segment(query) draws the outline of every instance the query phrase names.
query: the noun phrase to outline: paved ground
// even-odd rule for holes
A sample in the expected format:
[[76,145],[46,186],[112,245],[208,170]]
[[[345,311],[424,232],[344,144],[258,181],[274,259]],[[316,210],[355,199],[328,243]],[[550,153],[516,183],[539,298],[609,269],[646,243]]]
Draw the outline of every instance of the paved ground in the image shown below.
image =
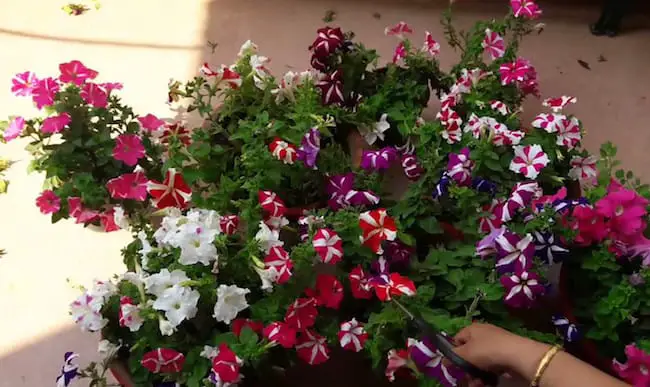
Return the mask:
[[[164,104],[167,80],[171,77],[183,79],[191,76],[204,60],[216,65],[232,61],[241,43],[250,37],[272,61],[275,73],[291,68],[304,69],[308,64],[307,48],[327,9],[337,11],[336,25],[355,30],[359,39],[389,57],[395,41],[383,36],[383,27],[401,20],[408,21],[420,35],[427,28],[439,39],[443,34],[437,23],[440,8],[432,1],[314,1],[194,0],[104,0],[102,10],[78,17],[67,16],[60,10],[63,0],[0,0],[0,110],[0,118],[13,114],[30,114],[30,101],[16,99],[8,92],[12,74],[30,69],[41,75],[55,74],[59,63],[77,58],[99,72],[102,81],[121,81],[126,86],[121,95],[141,114],[151,113],[171,117]],[[126,233],[100,234],[69,223],[50,225],[47,217],[40,215],[33,202],[40,189],[41,176],[27,176],[25,170],[27,158],[19,142],[0,147],[0,154],[17,161],[8,174],[12,182],[9,194],[0,198],[0,211],[3,215],[3,234],[0,245],[9,252],[0,262],[0,376],[0,387],[39,387],[53,385],[64,350],[77,350],[86,359],[93,358],[97,338],[77,331],[67,316],[67,305],[76,293],[69,284],[88,284],[94,277],[103,278],[121,270],[119,250],[128,240]],[[636,15],[628,21],[634,29],[630,33],[615,39],[591,37],[585,25],[597,17],[596,8],[546,8],[546,31],[526,41],[522,53],[538,67],[543,95],[550,96],[566,93],[577,96],[579,101],[574,110],[583,121],[589,133],[586,145],[592,149],[606,139],[618,142],[624,163],[649,182],[650,132],[647,124],[650,120],[650,75],[647,71],[650,60],[650,31],[647,17]],[[502,12],[505,0],[494,7],[458,1],[460,22],[466,25],[475,19],[495,16]],[[442,65],[449,66],[455,57],[443,46]],[[208,40],[220,44],[213,54],[206,44]],[[591,71],[581,68],[576,59],[589,62]],[[535,115],[537,104],[531,102],[527,114]],[[601,54],[607,62],[597,61]]]

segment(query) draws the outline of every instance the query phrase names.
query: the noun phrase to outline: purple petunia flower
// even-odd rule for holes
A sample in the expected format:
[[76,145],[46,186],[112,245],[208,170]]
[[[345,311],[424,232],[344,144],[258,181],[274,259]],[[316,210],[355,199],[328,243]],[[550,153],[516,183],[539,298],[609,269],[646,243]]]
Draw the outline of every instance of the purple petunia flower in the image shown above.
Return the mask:
[[349,173],[336,175],[329,177],[326,187],[326,191],[328,195],[346,193],[353,188],[355,178],[353,173]]
[[552,316],[552,322],[556,329],[558,333],[563,337],[565,341],[570,343],[575,342],[582,336],[579,330],[576,325],[571,323],[566,317],[560,315]]
[[538,296],[543,295],[545,291],[545,287],[539,282],[539,278],[537,274],[524,270],[518,270],[515,272],[501,277],[501,282],[506,291],[504,302],[511,307],[520,308],[528,308],[534,305]]
[[409,339],[410,356],[420,372],[424,373],[427,377],[436,379],[440,382],[442,386],[456,386],[459,380],[462,380],[464,375],[463,371],[452,365],[447,367],[443,362],[444,356],[437,349],[428,337],[425,337],[420,341]]
[[388,169],[391,165],[397,158],[397,151],[392,147],[385,147],[380,150],[372,151],[364,150],[362,157],[361,167],[366,170],[379,171]]
[[385,275],[389,275],[390,273],[390,265],[388,261],[383,257],[379,257],[379,258],[371,263],[371,272],[376,275],[380,276]]
[[471,172],[474,165],[473,161],[469,157],[470,150],[465,146],[458,154],[450,153],[447,168],[448,175],[455,180],[458,185],[463,186],[469,186],[471,183]]
[[398,240],[392,241],[385,241],[383,247],[384,252],[383,256],[386,257],[390,264],[395,266],[406,267],[409,265],[411,258],[415,252],[415,250],[413,247],[409,246]]
[[79,375],[78,371],[79,367],[78,365],[73,363],[79,356],[78,354],[71,352],[66,352],[64,356],[64,363],[61,369],[61,373],[56,379],[56,387],[66,387]]
[[318,129],[314,127],[309,130],[304,136],[301,143],[301,146],[298,151],[297,156],[298,159],[303,161],[306,166],[310,168],[317,169],[316,162],[320,149],[320,133]]
[[565,258],[569,251],[560,245],[559,240],[556,240],[554,234],[546,232],[541,233],[536,231],[532,233],[535,239],[535,255],[548,264],[552,264],[560,262]]
[[448,190],[450,183],[450,179],[446,172],[444,172],[441,177],[439,181],[436,185],[436,189],[435,190],[432,194],[433,199],[436,199],[447,195],[448,194]]
[[636,272],[638,273],[634,273],[629,276],[629,281],[631,285],[636,286],[644,285],[645,281],[643,277],[640,273]]
[[472,187],[479,192],[488,193],[493,196],[496,194],[497,187],[495,183],[486,179],[480,177],[476,177],[472,179]]
[[330,197],[328,204],[331,209],[336,210],[347,207],[354,206],[367,206],[374,205],[379,203],[379,197],[371,191],[359,191],[352,189],[354,182],[354,177],[353,173],[346,173],[348,174],[337,175],[330,177],[327,184],[326,190]]
[[478,242],[476,250],[476,254],[482,258],[485,259],[497,253],[496,244],[496,239],[502,235],[505,231],[504,226],[499,228],[494,228],[491,232]]
[[522,238],[516,234],[506,230],[502,235],[498,236],[495,240],[495,246],[497,250],[497,259],[496,268],[500,274],[516,271],[523,271],[529,268],[532,264],[532,258],[535,252],[533,237],[529,234]]

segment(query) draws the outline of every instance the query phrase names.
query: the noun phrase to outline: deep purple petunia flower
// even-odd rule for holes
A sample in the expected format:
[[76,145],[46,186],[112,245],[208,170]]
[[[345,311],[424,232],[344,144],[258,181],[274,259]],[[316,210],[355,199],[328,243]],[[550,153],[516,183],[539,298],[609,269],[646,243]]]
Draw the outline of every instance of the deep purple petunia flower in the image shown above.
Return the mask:
[[75,353],[71,352],[66,352],[64,355],[64,363],[61,369],[61,373],[56,379],[56,383],[57,387],[66,387],[79,375],[78,371],[79,365],[72,363],[77,359],[79,355]]
[[517,270],[521,271],[530,268],[532,264],[532,259],[535,252],[535,247],[533,241],[533,237],[529,234],[522,238],[516,234],[509,231],[506,231],[495,239],[495,246],[497,250],[497,260],[496,267],[499,273],[505,273],[512,272]]
[[437,379],[442,386],[455,387],[464,375],[463,371],[454,366],[448,366],[443,363],[443,355],[437,349],[429,338],[425,337],[420,341],[409,339],[410,356],[420,372],[424,373],[428,377]]
[[433,199],[436,199],[445,196],[447,196],[450,183],[450,179],[446,172],[444,172],[441,177],[439,181],[436,185],[436,188],[432,194]]
[[398,240],[392,241],[384,241],[383,248],[384,252],[383,256],[387,258],[391,266],[402,267],[408,267],[411,259],[415,252],[415,250],[413,247],[409,246]]
[[569,250],[561,246],[560,241],[556,238],[554,234],[547,232],[539,232],[535,231],[533,234],[535,241],[535,255],[548,264],[552,264],[562,262],[567,255]]
[[495,183],[486,179],[480,177],[476,177],[472,179],[472,187],[479,192],[488,193],[493,196],[496,194],[497,187]]
[[310,168],[317,169],[316,163],[318,155],[320,151],[320,140],[321,136],[318,128],[313,127],[304,136],[301,143],[301,147],[299,148],[297,158],[303,161],[306,166]]
[[537,274],[524,270],[517,270],[516,272],[504,275],[501,278],[501,282],[505,289],[506,293],[503,301],[509,306],[517,308],[527,308],[531,307],[535,304],[537,297],[543,295],[546,289],[539,281],[539,278]]
[[567,318],[561,315],[552,316],[552,322],[556,329],[559,334],[563,337],[565,341],[570,343],[575,342],[580,339],[581,335],[579,330],[576,325],[571,323]]

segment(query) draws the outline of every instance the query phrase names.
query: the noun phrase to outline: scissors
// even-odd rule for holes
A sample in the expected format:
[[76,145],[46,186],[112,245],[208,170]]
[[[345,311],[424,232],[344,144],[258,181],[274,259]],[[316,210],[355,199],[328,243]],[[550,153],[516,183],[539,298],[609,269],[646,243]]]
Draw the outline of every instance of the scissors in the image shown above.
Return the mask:
[[497,386],[499,378],[497,374],[483,370],[459,356],[454,350],[454,344],[447,339],[434,325],[428,323],[416,312],[411,312],[398,301],[392,298],[393,303],[406,314],[413,324],[424,336],[428,337],[441,353],[452,363],[473,377],[479,379],[487,386]]

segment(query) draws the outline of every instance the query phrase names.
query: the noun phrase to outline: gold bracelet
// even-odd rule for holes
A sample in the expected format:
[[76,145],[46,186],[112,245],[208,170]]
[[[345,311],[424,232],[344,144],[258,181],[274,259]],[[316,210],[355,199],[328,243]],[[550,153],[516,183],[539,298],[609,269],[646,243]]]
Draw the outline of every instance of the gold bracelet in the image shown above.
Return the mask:
[[538,366],[534,377],[529,387],[539,387],[539,384],[544,373],[548,367],[552,360],[558,352],[562,350],[562,347],[558,345],[555,345],[547,351],[541,360]]

